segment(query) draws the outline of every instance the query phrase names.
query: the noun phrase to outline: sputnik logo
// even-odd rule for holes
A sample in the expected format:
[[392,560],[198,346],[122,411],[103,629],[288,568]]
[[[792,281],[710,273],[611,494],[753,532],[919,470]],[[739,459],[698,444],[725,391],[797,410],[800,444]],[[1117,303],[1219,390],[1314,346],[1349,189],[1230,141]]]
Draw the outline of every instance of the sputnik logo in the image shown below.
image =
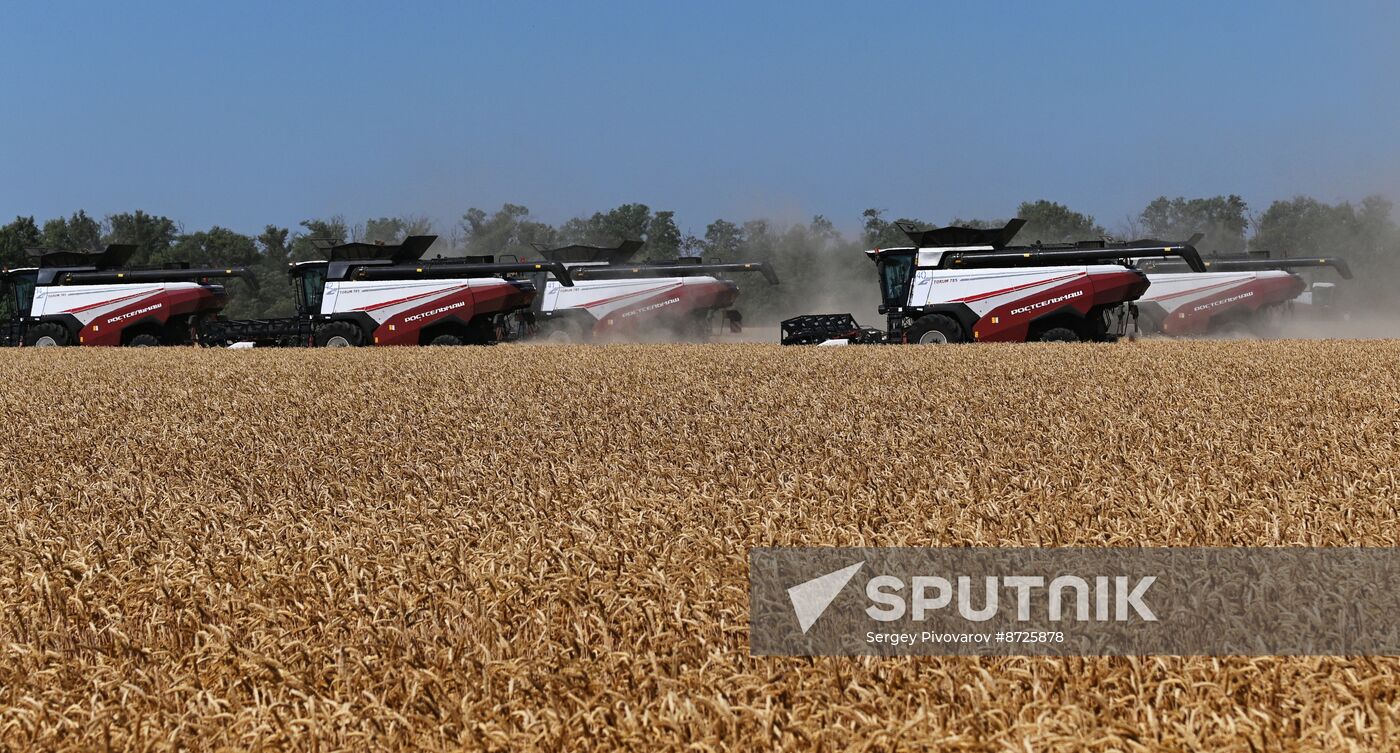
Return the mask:
[[841,569],[804,582],[787,589],[802,632],[805,634],[831,604],[843,588],[864,565],[864,560]]

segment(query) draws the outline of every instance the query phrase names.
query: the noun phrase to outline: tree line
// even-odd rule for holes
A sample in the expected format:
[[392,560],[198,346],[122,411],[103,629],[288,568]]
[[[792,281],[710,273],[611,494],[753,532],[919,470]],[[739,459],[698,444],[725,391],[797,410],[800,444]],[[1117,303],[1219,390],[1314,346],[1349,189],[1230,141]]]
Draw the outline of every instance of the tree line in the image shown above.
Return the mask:
[[[737,278],[743,293],[740,306],[750,321],[769,322],[800,313],[850,310],[860,318],[873,319],[878,296],[873,265],[861,253],[864,249],[904,245],[908,242],[895,223],[1000,227],[1005,218],[891,219],[878,207],[864,210],[859,237],[846,237],[828,218],[817,214],[810,221],[781,225],[762,218],[739,222],[716,218],[700,235],[681,231],[673,212],[634,202],[553,225],[535,218],[526,206],[508,203],[493,212],[472,207],[440,237],[428,256],[489,255],[538,259],[537,248],[570,244],[613,245],[628,238],[646,241],[639,258],[658,259],[699,256],[710,262],[767,261],[777,269],[783,284],[772,288],[760,279]],[[1369,305],[1394,302],[1400,273],[1400,234],[1388,199],[1374,195],[1359,202],[1330,204],[1305,196],[1274,202],[1261,213],[1255,213],[1240,196],[1230,195],[1201,198],[1159,197],[1109,229],[1093,216],[1045,199],[1020,203],[1012,215],[1028,221],[1016,242],[1060,242],[1098,238],[1183,240],[1196,233],[1205,234],[1198,247],[1204,254],[1267,251],[1276,256],[1342,256],[1357,272],[1348,300]],[[289,263],[321,257],[312,239],[395,243],[408,235],[437,233],[433,221],[421,216],[381,217],[350,225],[343,217],[304,220],[296,230],[270,225],[254,236],[217,226],[192,232],[173,219],[136,210],[99,219],[81,211],[39,223],[22,215],[0,228],[0,263],[9,269],[28,265],[26,249],[99,249],[110,243],[136,244],[133,266],[157,266],[171,263],[248,265],[260,283],[253,288],[234,281],[226,314],[231,317],[287,316],[295,309],[286,274]]]

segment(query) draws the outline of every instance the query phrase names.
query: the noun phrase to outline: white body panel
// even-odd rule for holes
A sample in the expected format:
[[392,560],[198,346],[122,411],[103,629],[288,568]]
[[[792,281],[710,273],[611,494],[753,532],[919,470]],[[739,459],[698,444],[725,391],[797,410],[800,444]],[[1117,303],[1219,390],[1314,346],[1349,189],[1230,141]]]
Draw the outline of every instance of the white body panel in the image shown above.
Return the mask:
[[[1157,303],[1170,312],[1189,306],[1201,305],[1204,301],[1216,305],[1231,303],[1238,299],[1229,296],[1221,298],[1222,293],[1261,279],[1290,277],[1290,273],[1283,271],[1259,271],[1253,272],[1164,273],[1148,275],[1151,286],[1140,301]],[[1240,296],[1254,295],[1249,290],[1241,291]]]
[[540,311],[553,312],[566,309],[583,309],[600,319],[610,314],[650,298],[670,292],[679,293],[685,285],[717,284],[717,278],[705,276],[693,277],[667,277],[599,280],[575,280],[573,287],[566,287],[551,279],[545,283]]
[[1016,300],[1026,298],[1062,285],[1074,283],[1094,274],[1120,273],[1125,269],[1117,265],[1001,268],[981,270],[949,270],[917,269],[910,287],[908,305],[912,307],[920,307],[944,303],[964,303],[979,316]]
[[143,298],[150,298],[168,291],[200,289],[201,285],[191,282],[167,282],[127,284],[53,286],[35,287],[31,316],[70,314],[84,325],[103,315],[138,304]]
[[364,310],[375,322],[380,323],[404,311],[428,305],[435,299],[462,293],[472,289],[483,289],[493,287],[513,287],[508,281],[498,278],[464,278],[399,281],[329,281],[325,285],[320,314],[326,315]]

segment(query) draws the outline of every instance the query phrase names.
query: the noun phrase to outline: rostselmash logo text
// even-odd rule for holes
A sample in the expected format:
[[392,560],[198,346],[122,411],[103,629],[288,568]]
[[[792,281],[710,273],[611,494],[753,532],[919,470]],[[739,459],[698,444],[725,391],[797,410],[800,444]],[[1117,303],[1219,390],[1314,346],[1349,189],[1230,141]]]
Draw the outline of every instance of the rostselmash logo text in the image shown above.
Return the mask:
[[1008,315],[1012,316],[1038,309],[1051,305],[1082,296],[1084,293],[1083,289],[1072,292],[1011,310]]
[[633,316],[637,314],[647,312],[680,302],[681,298],[677,297],[626,312],[620,315],[624,318]]
[[1197,312],[1228,304],[1240,300],[1250,297],[1254,295],[1253,291],[1249,291],[1238,295],[1194,307],[1193,312]]
[[413,315],[404,318],[404,323],[413,322],[425,318],[430,317],[463,307],[467,304],[463,300],[455,303]]
[[[1034,620],[1096,622],[1158,621],[1145,596],[1157,578],[1151,575],[1135,579],[1124,576],[1090,575],[1060,575],[1054,578],[1020,574],[1002,576],[924,575],[902,578],[891,575],[878,575],[865,582],[866,615],[877,622],[924,621],[939,612],[952,613],[974,624],[1013,616],[1018,623]],[[789,588],[788,593],[802,632],[806,634],[865,563],[860,562]]]
[[155,304],[128,312],[108,319],[106,323],[110,324],[140,316],[163,307],[163,303],[155,303]]

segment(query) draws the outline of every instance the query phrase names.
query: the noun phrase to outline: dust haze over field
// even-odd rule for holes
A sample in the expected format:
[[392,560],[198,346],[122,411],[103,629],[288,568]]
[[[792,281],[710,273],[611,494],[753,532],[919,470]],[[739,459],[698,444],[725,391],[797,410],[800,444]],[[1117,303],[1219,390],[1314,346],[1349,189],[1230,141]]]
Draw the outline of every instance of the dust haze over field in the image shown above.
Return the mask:
[[748,656],[747,549],[756,546],[1396,546],[1400,418],[1400,342],[1148,342],[1107,345],[988,345],[951,348],[719,346],[564,346],[253,351],[89,349],[13,351],[0,365],[0,378],[28,387],[0,394],[7,481],[0,494],[0,746],[21,749],[379,749],[898,749],[1101,751],[1155,748],[1235,751],[1385,749],[1400,744],[1400,662],[1393,658],[791,659]]

